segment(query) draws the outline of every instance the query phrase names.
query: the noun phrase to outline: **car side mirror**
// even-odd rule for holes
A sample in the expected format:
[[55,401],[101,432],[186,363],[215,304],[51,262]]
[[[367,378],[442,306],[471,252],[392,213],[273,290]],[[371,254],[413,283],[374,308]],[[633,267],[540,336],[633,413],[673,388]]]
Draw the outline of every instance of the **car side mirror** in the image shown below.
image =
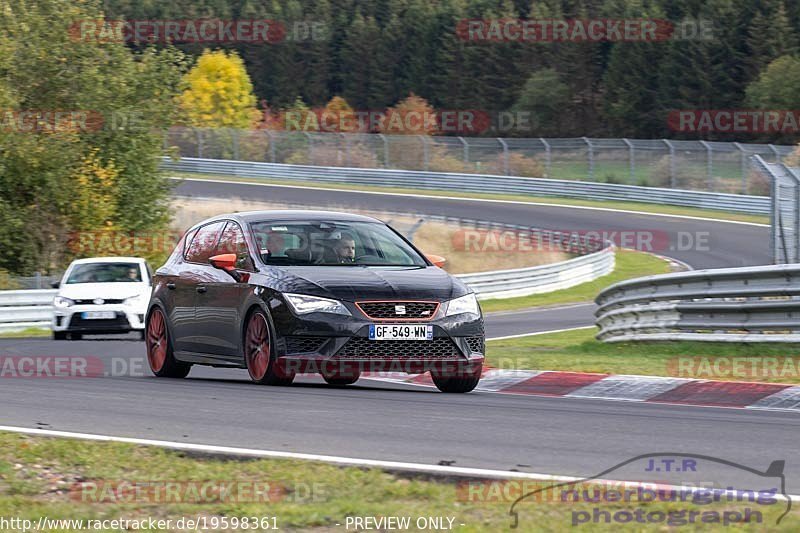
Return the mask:
[[60,281],[55,281],[50,284],[53,289],[57,289],[60,288]]
[[209,258],[209,263],[215,268],[223,270],[233,277],[237,281],[241,280],[236,268],[237,258],[236,254],[231,253],[229,254],[222,254]]
[[435,266],[441,268],[443,268],[447,261],[444,257],[436,255],[432,255],[426,254],[426,258]]

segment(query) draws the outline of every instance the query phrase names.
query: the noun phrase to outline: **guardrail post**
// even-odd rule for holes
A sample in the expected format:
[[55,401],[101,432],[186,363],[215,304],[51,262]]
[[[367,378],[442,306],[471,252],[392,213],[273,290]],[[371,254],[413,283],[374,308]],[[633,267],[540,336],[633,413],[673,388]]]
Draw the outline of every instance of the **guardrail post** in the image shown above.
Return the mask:
[[551,146],[544,138],[540,138],[540,140],[545,147],[545,156],[546,160],[545,160],[547,176],[550,177],[551,175]]
[[465,139],[459,135],[458,140],[462,143],[463,157],[463,162],[467,164],[469,163],[469,146]]
[[509,153],[508,146],[505,140],[501,138],[497,138],[503,149],[504,169],[504,175],[510,175],[510,168]]
[[668,139],[663,139],[663,141],[669,149],[669,172],[670,188],[675,189],[677,184],[675,166],[675,151],[674,146]]
[[747,182],[747,159],[745,151],[741,145],[737,142],[733,142],[733,144],[740,152],[740,165],[742,177],[742,194],[747,194],[748,183]]
[[628,138],[622,138],[623,142],[629,147],[629,171],[630,175],[631,183],[635,183],[635,149],[633,144]]
[[588,163],[589,167],[588,172],[588,181],[594,181],[594,151],[593,146],[591,142],[587,137],[583,137],[584,142],[586,142],[588,150]]
[[711,146],[705,141],[701,140],[700,143],[706,148],[707,154],[707,170],[708,186],[711,192],[716,191],[713,175],[713,152]]

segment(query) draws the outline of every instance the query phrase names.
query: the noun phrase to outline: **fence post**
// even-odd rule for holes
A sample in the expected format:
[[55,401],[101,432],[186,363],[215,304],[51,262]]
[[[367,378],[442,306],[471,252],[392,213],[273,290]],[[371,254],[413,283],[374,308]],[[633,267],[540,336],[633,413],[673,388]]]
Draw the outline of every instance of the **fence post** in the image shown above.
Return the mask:
[[463,162],[466,164],[470,163],[469,162],[469,146],[465,139],[459,135],[458,140],[462,143],[463,151]]
[[775,162],[777,163],[781,163],[782,159],[780,153],[777,148],[773,145],[769,143],[769,147],[773,152],[775,156]]
[[[344,139],[345,147],[344,165],[350,168],[351,164],[350,146],[349,139],[350,141],[350,136],[340,132],[340,136]],[[339,158],[341,158],[341,151],[337,150]]]
[[313,141],[309,132],[303,132],[304,137],[307,139],[308,146],[307,150],[308,164],[313,166]]
[[389,168],[389,148],[388,141],[385,135],[383,134],[378,134],[379,138],[383,141],[384,151],[384,168]]
[[428,171],[429,169],[429,149],[427,136],[422,135],[417,137],[419,137],[422,143],[423,147],[423,164],[424,162],[423,170]]
[[588,150],[588,163],[589,167],[588,172],[588,181],[594,181],[594,152],[592,142],[586,137],[581,138],[586,142]]
[[630,140],[626,138],[622,138],[623,142],[629,147],[629,168],[631,183],[635,183],[635,150],[634,146]]
[[544,138],[540,138],[540,142],[541,141],[545,147],[545,152],[546,162],[545,160],[546,167],[547,177],[551,177],[551,146]]
[[232,136],[233,152],[234,160],[240,160],[239,139],[239,130],[234,128],[232,130],[233,134]]
[[747,170],[747,162],[745,150],[743,148],[737,141],[732,143],[740,152],[740,163],[742,178],[742,194],[747,194],[748,187]]
[[503,149],[503,155],[504,163],[503,161],[504,171],[504,175],[510,175],[510,168],[509,153],[508,146],[505,140],[501,138],[497,138]]
[[200,129],[196,129],[195,131],[197,140],[197,157],[199,158],[203,158],[203,138],[202,133]]
[[271,162],[276,164],[276,144],[275,139],[272,133],[268,130],[263,130],[268,138],[268,140],[270,147]]
[[675,152],[674,145],[667,139],[662,139],[669,149],[669,172],[670,188],[675,189],[677,184],[676,182],[675,161]]
[[37,271],[36,273],[35,271],[35,285],[36,289],[42,289],[42,277],[41,273]]
[[700,143],[706,148],[707,152],[707,169],[708,187],[713,193],[716,189],[714,185],[713,174],[713,154],[711,146],[705,141],[701,140]]

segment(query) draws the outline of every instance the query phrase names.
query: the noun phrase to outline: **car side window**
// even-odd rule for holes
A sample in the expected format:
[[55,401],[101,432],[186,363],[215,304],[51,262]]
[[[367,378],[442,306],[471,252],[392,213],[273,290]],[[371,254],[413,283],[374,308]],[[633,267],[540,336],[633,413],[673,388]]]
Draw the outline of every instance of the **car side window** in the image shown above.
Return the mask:
[[185,258],[187,262],[207,264],[210,257],[214,256],[216,252],[216,246],[219,235],[225,224],[224,220],[203,226],[195,233],[186,249]]
[[235,253],[237,257],[236,268],[251,271],[255,270],[254,264],[250,255],[243,231],[237,223],[233,222],[228,222],[220,238],[219,243],[216,248],[215,255]]

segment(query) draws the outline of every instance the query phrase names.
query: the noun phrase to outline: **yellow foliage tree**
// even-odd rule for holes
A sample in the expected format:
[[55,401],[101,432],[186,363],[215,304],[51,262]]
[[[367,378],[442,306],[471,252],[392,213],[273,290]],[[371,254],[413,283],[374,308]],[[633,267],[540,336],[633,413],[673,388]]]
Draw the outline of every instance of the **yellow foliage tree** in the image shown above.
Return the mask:
[[179,98],[179,102],[189,125],[196,127],[220,128],[225,127],[243,129],[253,127],[260,117],[252,84],[242,60],[235,52],[215,51],[205,50],[193,68],[183,78],[185,88]]
[[112,161],[104,163],[98,155],[100,149],[94,148],[83,158],[81,164],[73,177],[76,188],[76,193],[74,197],[74,209],[72,214],[74,227],[80,230],[99,230],[112,229],[118,210],[116,188],[120,171]]
[[436,113],[433,107],[423,98],[412,93],[406,98],[387,110],[385,121],[380,129],[383,134],[408,135],[435,135],[439,130]]

